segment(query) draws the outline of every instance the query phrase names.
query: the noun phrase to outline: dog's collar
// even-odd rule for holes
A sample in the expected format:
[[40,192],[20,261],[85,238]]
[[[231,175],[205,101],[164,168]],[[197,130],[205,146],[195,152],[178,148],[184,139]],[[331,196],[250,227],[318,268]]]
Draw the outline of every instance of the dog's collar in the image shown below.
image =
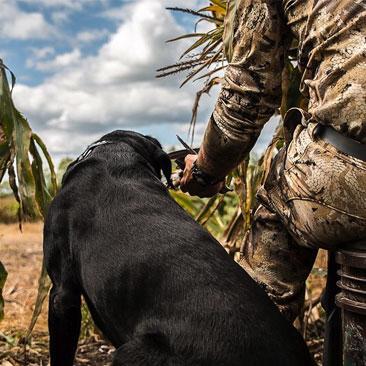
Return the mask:
[[75,163],[77,163],[88,157],[96,147],[103,145],[115,143],[113,141],[103,140],[102,141],[98,141],[93,143],[87,147],[85,151],[75,160]]
[[91,144],[86,148],[84,152],[80,155],[68,166],[66,171],[62,179],[62,186],[63,186],[67,178],[72,170],[76,167],[94,151],[94,149],[100,146],[110,144],[117,142],[118,141],[114,141],[102,140],[103,141],[98,141]]
[[[93,143],[86,148],[86,150],[72,163],[73,167],[86,158],[92,153],[95,148],[103,145],[116,143],[118,141],[114,141],[102,140],[103,141],[98,141]],[[147,162],[147,164],[153,173],[155,172],[155,170],[151,164]],[[168,188],[172,188],[168,181],[166,184],[167,189]],[[160,183],[162,183],[160,179],[154,174],[154,176]],[[62,181],[64,181],[67,171],[64,176]]]

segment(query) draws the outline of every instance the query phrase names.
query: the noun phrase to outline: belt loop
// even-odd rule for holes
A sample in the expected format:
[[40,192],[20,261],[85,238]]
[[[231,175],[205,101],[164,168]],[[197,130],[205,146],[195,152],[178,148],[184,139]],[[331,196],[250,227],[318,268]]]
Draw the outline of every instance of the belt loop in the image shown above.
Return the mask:
[[284,130],[284,135],[285,141],[287,145],[292,141],[293,137],[293,135],[297,126],[301,124],[305,127],[307,126],[307,122],[310,118],[310,114],[303,110],[299,108],[290,108],[285,115],[283,124]]
[[317,134],[319,131],[319,129],[322,125],[319,123],[314,123],[312,122],[308,124],[308,133],[311,138],[313,141],[317,139]]

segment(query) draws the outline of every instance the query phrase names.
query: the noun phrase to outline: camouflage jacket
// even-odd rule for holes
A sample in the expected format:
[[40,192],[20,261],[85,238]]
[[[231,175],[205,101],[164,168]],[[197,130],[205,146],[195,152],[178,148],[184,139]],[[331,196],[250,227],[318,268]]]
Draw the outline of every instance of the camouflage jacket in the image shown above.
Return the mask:
[[309,100],[308,110],[311,116],[311,121],[330,125],[342,133],[361,142],[366,144],[366,0],[229,0],[224,37],[226,53],[230,62],[225,74],[223,86],[206,131],[203,145],[208,164],[208,170],[215,175],[218,165],[222,171],[240,161],[250,151],[257,139],[263,126],[279,106],[281,99],[281,75],[284,65],[285,56],[292,37],[298,40],[298,64],[302,74],[301,91]]

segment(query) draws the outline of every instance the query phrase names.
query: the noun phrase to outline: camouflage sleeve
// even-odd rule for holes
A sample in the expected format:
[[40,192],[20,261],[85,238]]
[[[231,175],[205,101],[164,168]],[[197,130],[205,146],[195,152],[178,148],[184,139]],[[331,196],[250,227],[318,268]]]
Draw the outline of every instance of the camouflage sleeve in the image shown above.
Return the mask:
[[230,45],[226,44],[225,48],[230,61],[226,71],[221,92],[205,133],[202,151],[199,157],[198,164],[206,172],[218,177],[226,174],[240,162],[252,148],[256,141],[263,126],[279,106],[281,97],[281,76],[284,60],[283,32],[284,32],[280,8],[281,2],[274,0],[230,0],[227,17],[231,24],[225,26],[230,28],[231,35],[225,30],[224,40],[229,39]]

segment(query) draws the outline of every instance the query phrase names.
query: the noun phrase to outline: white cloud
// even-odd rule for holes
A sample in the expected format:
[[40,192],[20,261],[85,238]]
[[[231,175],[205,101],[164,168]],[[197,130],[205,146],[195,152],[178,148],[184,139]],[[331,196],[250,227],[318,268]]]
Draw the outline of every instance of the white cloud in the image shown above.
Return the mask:
[[55,53],[55,49],[52,47],[48,46],[48,47],[35,48],[31,48],[31,51],[35,59],[40,60],[38,59],[43,59],[49,56],[51,56]]
[[68,8],[76,10],[80,10],[86,5],[97,3],[106,3],[106,1],[104,0],[18,0],[19,2],[24,3],[40,6],[51,7],[61,7]]
[[[159,2],[161,2],[164,8],[169,7],[178,7],[194,9],[199,9],[203,7],[203,6],[207,4],[206,0],[163,0]],[[110,7],[103,12],[102,15],[108,18],[113,19],[126,19],[126,13],[124,7],[119,6],[117,7]]]
[[0,15],[0,38],[4,37],[23,40],[28,39],[40,39],[49,37],[53,31],[52,27],[47,22],[42,14],[38,12],[25,12],[18,8],[15,3],[8,0],[0,0],[0,6],[1,10]]
[[[33,67],[41,71],[59,71],[71,66],[75,65],[79,63],[81,58],[81,53],[79,49],[75,49],[70,52],[57,55],[53,60],[38,60],[34,61],[30,60],[27,64],[28,67]],[[41,53],[42,56],[42,52]]]
[[38,48],[30,47],[29,50],[31,54],[31,58],[30,56],[26,61],[26,66],[29,68],[34,68],[40,60],[42,60],[55,54],[55,50],[53,47],[47,46],[49,47],[42,47]]
[[65,23],[69,20],[70,12],[69,10],[59,10],[61,11],[56,11],[52,12],[51,17],[52,21],[57,25],[61,25]]
[[79,32],[76,36],[76,40],[79,42],[83,43],[87,43],[99,40],[104,38],[109,34],[108,30],[104,29],[95,29],[97,30],[92,29],[94,30],[90,30]]
[[[160,67],[174,63],[187,45],[186,41],[166,45],[165,40],[187,32],[165,8],[172,5],[199,9],[207,0],[134,0],[125,3],[119,7],[101,15],[113,18],[117,25],[115,32],[109,34],[104,30],[87,29],[67,39],[68,46],[74,47],[69,52],[57,54],[53,44],[49,42],[47,47],[28,47],[29,52],[28,67],[47,72],[48,78],[37,86],[19,84],[15,87],[14,95],[17,106],[27,117],[35,131],[45,140],[52,154],[58,161],[61,157],[78,155],[88,144],[97,139],[103,134],[114,129],[132,129],[159,137],[171,145],[175,143],[175,132],[186,137],[194,96],[200,84],[189,84],[182,89],[178,89],[182,76],[164,79],[155,79],[155,70]],[[67,21],[67,17],[72,11],[80,9],[72,5],[75,1],[61,0],[22,0],[29,3],[52,7],[51,19],[62,29],[61,24]],[[212,91],[211,98],[204,96],[201,102],[201,111],[198,119],[195,143],[200,143],[204,131],[204,127],[213,108],[219,87]],[[94,56],[87,56],[82,53],[85,43],[104,39],[105,41]],[[269,123],[265,129],[254,151],[262,150],[272,133],[273,123]],[[57,35],[46,23],[44,37],[49,31],[52,36],[51,40],[62,35]],[[11,10],[16,14],[29,15],[12,5]],[[84,0],[77,6],[83,6],[93,1]],[[0,21],[11,21],[1,13]],[[0,5],[5,4],[9,5],[9,0],[0,0]],[[33,38],[38,31],[28,35]],[[0,24],[0,38],[3,29]],[[185,20],[180,23],[186,25]]]
[[[175,78],[161,80],[155,79],[155,70],[159,67],[175,62],[185,43],[165,45],[165,40],[176,34],[180,34],[185,31],[178,26],[171,14],[164,9],[166,2],[159,0],[138,0],[123,7],[125,18],[115,32],[99,50],[96,56],[83,57],[78,48],[66,54],[58,55],[51,60],[35,62],[36,68],[55,72],[39,86],[18,85],[14,91],[15,100],[19,108],[29,119],[33,127],[49,144],[51,152],[69,154],[81,151],[82,147],[107,131],[120,128],[137,128],[154,124],[180,124],[189,122],[194,95],[194,87],[178,88],[179,84]],[[203,107],[203,114],[208,114],[208,109]]]

